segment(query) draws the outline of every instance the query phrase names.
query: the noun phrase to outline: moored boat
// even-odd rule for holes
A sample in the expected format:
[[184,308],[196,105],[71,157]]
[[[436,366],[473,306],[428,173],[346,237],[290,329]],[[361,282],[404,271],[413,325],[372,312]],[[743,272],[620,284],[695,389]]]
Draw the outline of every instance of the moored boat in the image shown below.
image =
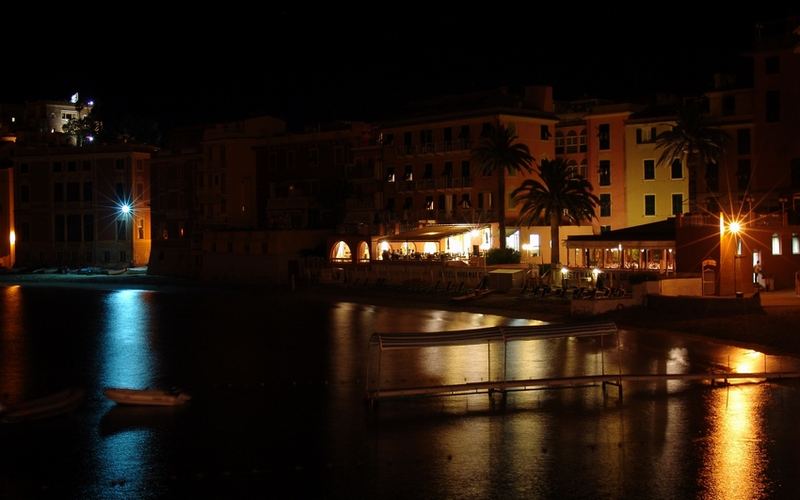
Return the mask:
[[140,405],[174,406],[183,404],[192,398],[191,396],[183,392],[155,389],[136,389],[114,388],[106,388],[104,391],[105,396],[119,404]]

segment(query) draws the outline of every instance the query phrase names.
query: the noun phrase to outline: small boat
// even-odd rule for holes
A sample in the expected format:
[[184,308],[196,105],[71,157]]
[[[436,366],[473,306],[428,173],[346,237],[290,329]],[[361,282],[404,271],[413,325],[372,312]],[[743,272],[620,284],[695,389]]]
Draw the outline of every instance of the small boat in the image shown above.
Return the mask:
[[106,388],[104,391],[105,396],[119,404],[138,405],[174,406],[183,404],[191,399],[190,395],[183,392],[157,389],[135,389],[113,388]]
[[55,416],[69,412],[77,408],[84,398],[85,393],[82,389],[76,388],[70,388],[44,397],[23,401],[19,403],[11,405],[0,412],[0,422],[7,423],[13,423],[45,418]]
[[110,269],[106,270],[106,274],[109,275],[121,275],[127,273],[128,269],[127,266],[126,268],[118,269]]
[[477,289],[464,295],[451,297],[451,301],[456,302],[464,302],[474,300],[485,296],[495,291],[491,289]]

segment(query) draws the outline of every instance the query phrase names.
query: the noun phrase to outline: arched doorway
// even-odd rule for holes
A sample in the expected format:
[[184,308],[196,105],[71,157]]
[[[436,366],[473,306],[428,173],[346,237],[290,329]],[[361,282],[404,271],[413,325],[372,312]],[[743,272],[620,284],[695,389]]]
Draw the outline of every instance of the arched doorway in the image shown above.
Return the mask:
[[370,253],[368,244],[363,241],[359,243],[357,255],[357,261],[360,263],[370,262]]
[[352,254],[349,245],[343,241],[339,241],[333,246],[331,250],[330,257],[331,262],[352,262]]

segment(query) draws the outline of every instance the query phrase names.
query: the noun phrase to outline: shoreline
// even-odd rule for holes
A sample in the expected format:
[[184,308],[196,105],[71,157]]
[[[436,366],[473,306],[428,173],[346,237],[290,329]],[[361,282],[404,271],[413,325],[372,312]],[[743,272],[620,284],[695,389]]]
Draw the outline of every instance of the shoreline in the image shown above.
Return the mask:
[[760,313],[718,316],[688,317],[642,307],[627,308],[588,318],[571,316],[569,301],[553,298],[528,298],[514,294],[494,293],[466,302],[452,302],[448,296],[391,288],[364,288],[335,285],[319,285],[300,287],[291,292],[285,286],[271,287],[255,284],[220,283],[142,274],[126,275],[6,274],[0,276],[0,286],[22,286],[105,290],[134,289],[172,293],[187,291],[234,291],[270,294],[291,294],[299,298],[348,302],[413,309],[433,309],[480,314],[490,314],[510,318],[533,319],[551,323],[564,323],[590,320],[599,321],[613,321],[621,328],[656,334],[669,334],[720,342],[773,354],[800,356],[800,307],[792,306],[763,307]]

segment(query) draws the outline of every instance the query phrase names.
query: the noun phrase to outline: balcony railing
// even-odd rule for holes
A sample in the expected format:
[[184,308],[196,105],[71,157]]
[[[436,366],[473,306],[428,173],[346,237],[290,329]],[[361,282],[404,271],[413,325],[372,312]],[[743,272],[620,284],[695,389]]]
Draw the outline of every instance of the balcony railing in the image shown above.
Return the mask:
[[428,143],[408,145],[396,145],[396,154],[400,156],[410,155],[431,154],[441,154],[451,152],[470,150],[472,147],[472,141],[464,139],[457,139],[452,141],[432,143]]

